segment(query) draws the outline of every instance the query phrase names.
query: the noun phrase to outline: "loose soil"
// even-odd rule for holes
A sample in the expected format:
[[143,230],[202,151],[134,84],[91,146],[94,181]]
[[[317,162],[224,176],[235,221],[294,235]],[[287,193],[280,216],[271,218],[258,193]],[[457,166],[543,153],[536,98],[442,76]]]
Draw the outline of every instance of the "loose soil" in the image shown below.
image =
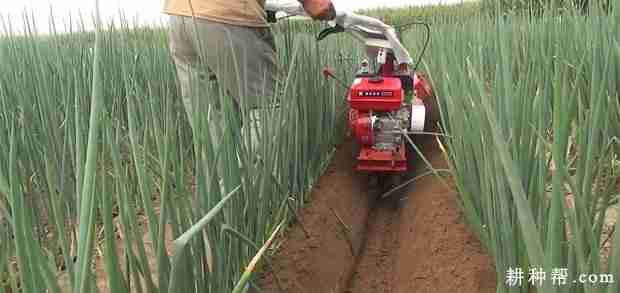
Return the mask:
[[[394,287],[396,292],[438,293],[443,292],[460,292],[465,293],[474,292],[487,293],[496,292],[496,275],[494,266],[491,259],[486,253],[477,238],[464,222],[464,218],[454,186],[447,186],[435,177],[428,176],[416,182],[410,187],[408,202],[403,207],[401,214],[398,260],[396,265],[397,277]],[[424,147],[425,154],[433,166],[437,168],[447,168],[447,164],[435,141]],[[445,180],[450,184],[450,180]]]
[[[373,201],[367,189],[369,178],[356,174],[351,156],[351,143],[345,143],[336,153],[330,166],[314,187],[310,195],[311,201],[300,213],[301,219],[286,232],[286,236],[278,246],[278,252],[273,261],[277,280],[272,272],[265,272],[260,284],[264,292],[343,292],[347,285],[352,272],[354,261],[361,250],[365,239],[367,218]],[[301,225],[307,230],[309,235],[306,235]]]
[[[311,192],[310,201],[301,212],[301,221],[293,225],[286,234],[272,259],[274,270],[263,271],[257,282],[264,293],[286,292],[305,293],[356,293],[385,292],[390,293],[495,292],[496,276],[493,264],[473,233],[466,225],[453,186],[446,186],[435,176],[426,176],[416,181],[400,193],[378,201],[381,190],[371,176],[355,172],[351,142],[346,142],[338,149],[330,167]],[[418,143],[426,157],[435,168],[446,168],[446,162],[433,137],[428,136],[419,139]],[[422,173],[426,168],[421,160],[416,160],[411,176]],[[307,237],[300,224],[309,232]]]

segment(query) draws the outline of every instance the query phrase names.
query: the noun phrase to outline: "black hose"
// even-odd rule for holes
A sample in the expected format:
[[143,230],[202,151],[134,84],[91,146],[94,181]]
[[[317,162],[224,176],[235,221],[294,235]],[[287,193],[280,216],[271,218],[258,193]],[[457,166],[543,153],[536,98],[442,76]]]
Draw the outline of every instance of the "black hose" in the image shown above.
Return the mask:
[[393,27],[396,29],[401,28],[406,26],[417,25],[424,25],[426,29],[426,37],[424,45],[422,50],[414,67],[413,72],[415,72],[418,68],[427,49],[430,42],[431,29],[429,24],[425,22],[415,21],[407,23],[396,26]]

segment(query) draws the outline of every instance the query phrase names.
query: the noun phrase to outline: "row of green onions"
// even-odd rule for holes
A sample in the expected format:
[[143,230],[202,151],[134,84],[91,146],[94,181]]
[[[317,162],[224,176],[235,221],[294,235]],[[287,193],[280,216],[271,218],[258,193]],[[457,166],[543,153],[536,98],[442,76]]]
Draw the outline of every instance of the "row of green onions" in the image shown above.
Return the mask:
[[[480,17],[462,25],[435,27],[427,67],[439,94],[444,130],[449,134],[444,141],[466,219],[494,259],[497,273],[497,292],[581,292],[618,292],[620,285],[620,237],[615,231],[618,224],[615,220],[619,197],[620,105],[620,9],[609,15],[593,8],[591,15],[582,15],[580,11],[564,11],[561,16],[549,9],[541,17],[505,16],[494,18]],[[542,283],[529,281],[532,270],[542,270],[547,275]],[[524,278],[516,285],[510,278],[510,271],[521,270]],[[560,285],[557,275],[565,268],[567,285]]]

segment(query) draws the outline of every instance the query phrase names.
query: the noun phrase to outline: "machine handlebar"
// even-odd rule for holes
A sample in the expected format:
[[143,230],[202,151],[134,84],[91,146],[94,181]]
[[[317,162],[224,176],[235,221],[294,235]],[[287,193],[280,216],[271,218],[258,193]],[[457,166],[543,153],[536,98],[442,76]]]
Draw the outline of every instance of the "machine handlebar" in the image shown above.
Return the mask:
[[[388,25],[376,18],[349,12],[340,11],[336,10],[336,15],[335,19],[327,22],[330,27],[323,30],[316,39],[321,40],[332,34],[346,31],[350,33],[358,40],[367,45],[370,43],[376,44],[378,39],[383,47],[392,50],[396,59],[399,64],[412,64],[413,61],[409,53],[402,44],[398,38],[394,27]],[[272,0],[268,0],[265,4],[265,9],[269,15],[275,15],[275,13],[280,11],[285,13],[289,16],[308,16],[300,3],[296,1],[287,3],[276,2]]]

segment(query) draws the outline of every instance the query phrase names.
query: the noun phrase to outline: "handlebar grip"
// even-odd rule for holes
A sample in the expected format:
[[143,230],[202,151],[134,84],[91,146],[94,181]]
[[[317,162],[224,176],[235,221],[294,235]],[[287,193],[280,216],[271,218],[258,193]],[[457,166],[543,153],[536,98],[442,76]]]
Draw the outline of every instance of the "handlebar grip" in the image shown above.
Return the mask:
[[276,11],[268,10],[266,10],[266,19],[268,23],[276,23],[277,21],[276,15]]
[[338,24],[337,25],[333,27],[329,27],[322,30],[319,34],[316,39],[317,41],[321,41],[322,40],[331,34],[344,32],[345,30],[346,29],[342,26]]

